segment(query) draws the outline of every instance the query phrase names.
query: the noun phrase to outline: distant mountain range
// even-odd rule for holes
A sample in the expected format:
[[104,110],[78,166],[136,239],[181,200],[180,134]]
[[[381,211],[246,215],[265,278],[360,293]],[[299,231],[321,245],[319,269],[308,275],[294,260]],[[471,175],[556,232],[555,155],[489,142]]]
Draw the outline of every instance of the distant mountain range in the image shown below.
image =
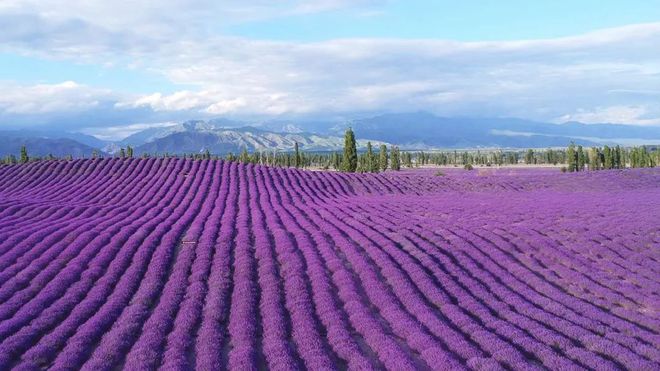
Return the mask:
[[571,141],[584,145],[621,144],[625,145],[650,144],[660,143],[660,127],[648,127],[612,124],[585,124],[574,122],[559,124],[544,123],[512,118],[444,118],[423,112],[418,113],[391,114],[356,120],[352,124],[357,136],[398,143],[403,148],[451,148],[496,147],[531,148],[542,147],[565,146]]
[[[208,150],[212,153],[222,154],[230,152],[237,153],[245,148],[249,151],[293,151],[296,141],[302,150],[309,151],[330,151],[342,149],[344,144],[343,136],[321,135],[301,132],[291,133],[269,131],[253,127],[227,128],[212,122],[198,120],[186,122],[169,127],[148,129],[129,136],[120,142],[120,146],[129,145],[134,146],[136,153],[195,153]],[[363,148],[367,146],[367,140],[361,139],[357,143],[358,147]],[[380,145],[379,141],[374,141],[373,145]]]
[[[29,149],[29,155],[43,157],[50,155],[57,157],[64,157],[68,155],[75,157],[89,157],[95,149],[98,150],[100,146],[94,147],[80,142],[74,139],[68,138],[66,135],[76,137],[77,135],[73,133],[49,135],[39,134],[35,132],[11,131],[0,131],[0,155],[3,157],[11,154],[18,156],[22,145]],[[88,141],[93,141],[89,138]]]
[[355,131],[359,147],[364,148],[369,140],[374,146],[384,143],[396,144],[405,149],[522,148],[563,147],[572,141],[585,146],[609,144],[635,145],[646,144],[660,144],[660,127],[648,127],[613,124],[585,124],[574,122],[562,124],[552,124],[512,118],[446,118],[423,112],[388,114],[349,121],[288,121],[284,120],[255,122],[232,121],[227,119],[193,120],[164,127],[150,128],[136,133],[120,141],[104,141],[90,135],[69,132],[25,130],[0,132],[0,155],[18,154],[21,145],[26,145],[30,153],[40,156],[51,154],[55,156],[88,156],[95,150],[110,154],[129,145],[133,147],[136,153],[196,153],[208,150],[213,154],[239,153],[244,147],[249,151],[292,151],[296,141],[304,151],[328,151],[341,150],[343,146],[343,131],[350,126]]

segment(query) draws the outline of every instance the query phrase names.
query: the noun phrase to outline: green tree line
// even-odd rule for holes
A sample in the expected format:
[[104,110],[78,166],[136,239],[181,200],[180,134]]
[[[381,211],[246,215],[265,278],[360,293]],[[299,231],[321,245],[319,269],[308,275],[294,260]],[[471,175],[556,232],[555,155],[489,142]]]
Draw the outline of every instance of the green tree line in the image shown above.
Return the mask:
[[[419,151],[402,151],[396,146],[387,146],[383,144],[374,148],[369,141],[364,151],[358,151],[354,131],[348,128],[344,138],[344,148],[342,152],[305,152],[298,143],[294,144],[293,151],[257,151],[249,152],[244,148],[239,154],[229,153],[224,156],[212,155],[208,149],[199,153],[183,154],[140,154],[141,158],[156,157],[174,157],[196,159],[221,159],[281,167],[314,168],[351,172],[380,172],[390,170],[397,171],[403,168],[412,168],[429,165],[462,167],[473,166],[497,166],[522,164],[535,165],[564,165],[565,171],[573,172],[577,171],[650,167],[654,167],[660,165],[660,148],[645,146],[627,148],[619,146],[609,146],[586,148],[572,143],[565,149],[550,149],[505,150],[501,149],[481,150]],[[9,165],[45,160],[56,160],[56,156],[50,155],[40,157],[29,155],[27,147],[22,146],[19,155],[7,155],[2,163]],[[113,157],[126,158],[134,158],[134,149],[128,146],[119,150]],[[101,154],[95,150],[90,158],[101,158]],[[73,159],[70,154],[62,159]]]

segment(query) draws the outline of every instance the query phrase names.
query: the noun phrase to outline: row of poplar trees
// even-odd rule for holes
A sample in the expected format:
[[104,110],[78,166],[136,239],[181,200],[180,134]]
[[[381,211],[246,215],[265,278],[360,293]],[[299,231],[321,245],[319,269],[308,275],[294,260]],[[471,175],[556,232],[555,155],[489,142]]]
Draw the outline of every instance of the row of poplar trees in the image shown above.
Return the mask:
[[352,128],[348,128],[345,133],[344,140],[344,149],[340,169],[345,172],[378,172],[387,170],[389,168],[398,172],[401,167],[401,155],[398,147],[392,146],[389,155],[386,144],[380,145],[378,153],[374,152],[371,142],[368,142],[366,152],[362,154],[358,154],[355,136]]
[[605,146],[602,148],[596,146],[585,150],[582,146],[572,143],[567,147],[566,156],[567,170],[570,172],[582,171],[586,170],[625,169],[628,163],[631,168],[653,167],[657,166],[660,159],[660,154],[657,150],[654,155],[644,146],[632,148],[628,150],[622,148],[618,145],[614,147]]
[[4,163],[8,165],[11,165],[19,163],[23,164],[28,162],[32,159],[28,156],[27,149],[25,145],[22,145],[20,151],[20,156],[18,160],[14,155],[9,155],[4,159]]

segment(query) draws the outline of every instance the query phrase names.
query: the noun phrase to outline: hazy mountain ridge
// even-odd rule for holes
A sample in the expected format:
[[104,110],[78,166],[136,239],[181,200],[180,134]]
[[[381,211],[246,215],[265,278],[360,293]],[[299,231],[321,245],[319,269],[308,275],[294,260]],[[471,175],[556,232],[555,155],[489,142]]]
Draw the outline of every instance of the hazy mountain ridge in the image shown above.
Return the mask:
[[17,157],[22,146],[26,146],[29,155],[32,156],[44,157],[50,155],[57,157],[63,157],[70,155],[77,157],[90,157],[94,151],[101,152],[98,147],[92,147],[70,138],[64,138],[36,136],[30,137],[21,132],[16,132],[2,131],[0,134],[0,156],[6,156],[11,154]]
[[[295,133],[279,133],[248,126],[236,128],[226,128],[215,125],[211,122],[199,121],[189,121],[173,127],[164,128],[159,131],[150,131],[144,143],[136,147],[136,153],[188,153],[208,150],[213,153],[241,152],[244,148],[250,151],[290,151],[294,149],[295,143],[298,143],[301,149],[307,151],[335,151],[343,149],[344,139],[340,136],[327,136],[310,133],[299,132]],[[358,139],[358,147],[366,147],[367,139]],[[134,141],[135,135],[123,140],[123,143]],[[374,147],[382,142],[373,141]],[[136,135],[142,136],[142,132]]]
[[358,139],[358,146],[364,148],[369,140],[375,147],[381,143],[392,143],[408,150],[418,149],[487,148],[525,148],[562,147],[573,141],[578,144],[589,146],[608,144],[636,145],[643,144],[660,144],[660,126],[649,127],[614,124],[585,124],[574,122],[555,124],[512,118],[451,118],[441,117],[425,112],[386,114],[354,120],[299,120],[236,121],[222,118],[207,120],[191,120],[175,124],[145,129],[118,141],[104,141],[90,135],[66,132],[30,130],[0,132],[0,155],[17,154],[20,146],[15,143],[24,143],[34,155],[89,155],[95,148],[107,153],[116,153],[121,147],[132,146],[136,153],[195,153],[207,150],[221,155],[230,152],[238,153],[245,147],[248,151],[292,151],[296,141],[302,149],[308,151],[334,151],[343,149],[343,132],[349,126],[353,128]]
[[621,139],[637,139],[653,141],[660,141],[660,127],[647,127],[611,124],[589,124],[575,123],[555,124],[512,118],[446,118],[423,112],[416,113],[388,114],[353,121],[351,124],[358,137],[366,137],[386,141],[393,141],[403,147],[412,147],[420,144],[435,148],[500,147],[512,147],[517,148],[532,147],[565,146],[571,141],[585,145],[593,145],[615,143]]

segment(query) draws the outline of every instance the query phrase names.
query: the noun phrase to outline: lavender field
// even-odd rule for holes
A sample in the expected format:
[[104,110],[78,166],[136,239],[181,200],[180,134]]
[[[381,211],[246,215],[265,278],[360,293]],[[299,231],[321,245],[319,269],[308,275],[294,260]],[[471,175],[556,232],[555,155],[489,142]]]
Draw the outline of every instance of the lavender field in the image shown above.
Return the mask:
[[33,162],[25,165],[0,166],[0,369],[167,370],[325,369],[628,370],[660,370],[660,169],[633,169],[564,174],[555,169],[444,170],[443,177],[430,170],[358,174],[302,171],[215,160],[111,159]]

